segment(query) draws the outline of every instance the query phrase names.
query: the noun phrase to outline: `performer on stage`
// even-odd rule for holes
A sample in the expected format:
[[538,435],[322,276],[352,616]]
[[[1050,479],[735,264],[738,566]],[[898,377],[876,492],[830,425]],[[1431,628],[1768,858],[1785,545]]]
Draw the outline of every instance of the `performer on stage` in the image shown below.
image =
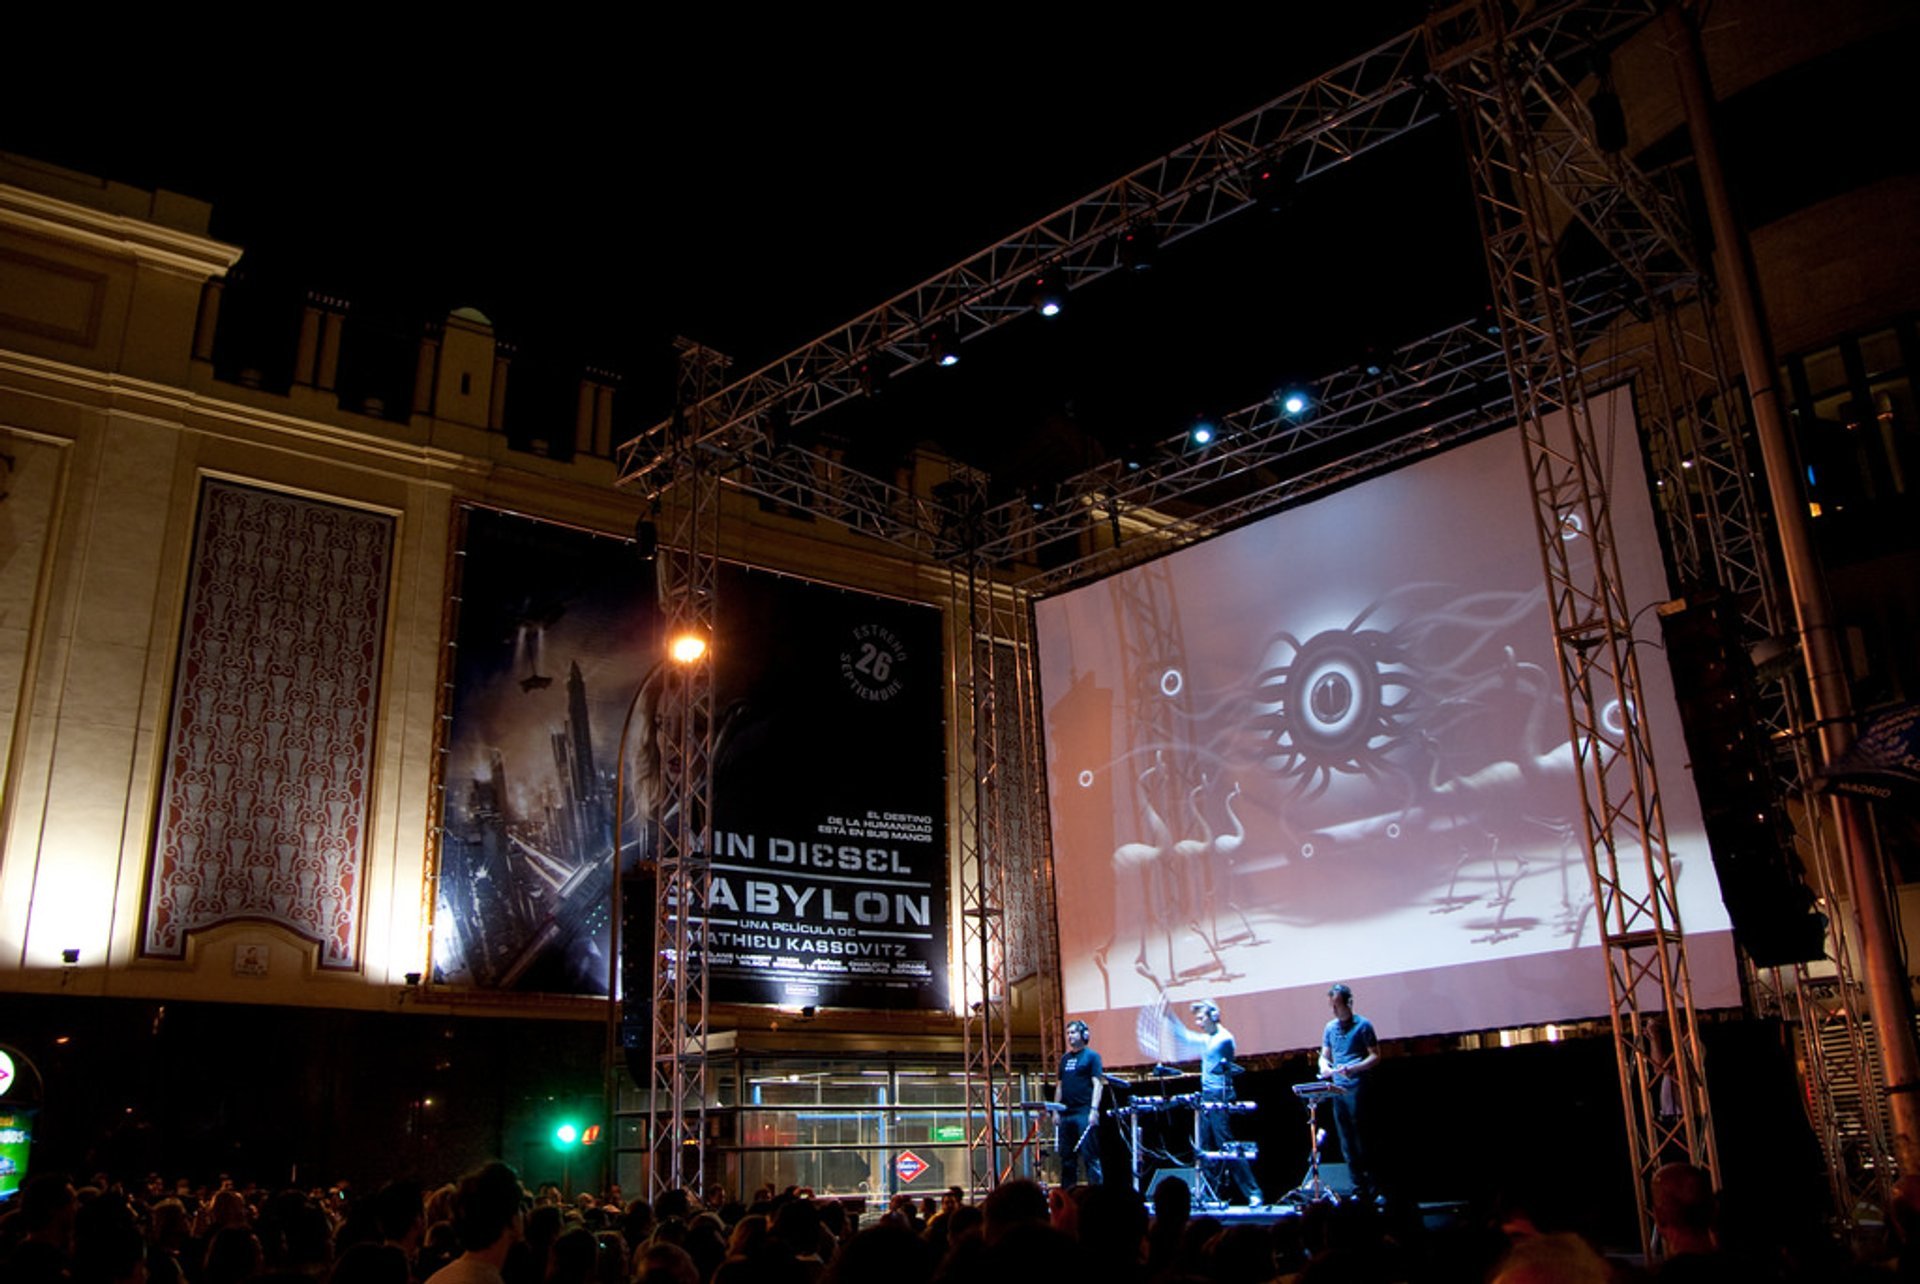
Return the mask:
[[1067,1051],[1060,1064],[1055,1100],[1064,1108],[1059,1121],[1057,1136],[1061,1186],[1070,1187],[1077,1183],[1081,1159],[1085,1160],[1088,1182],[1099,1186],[1103,1178],[1098,1135],[1099,1107],[1103,1089],[1103,1063],[1100,1054],[1090,1048],[1090,1030],[1084,1021],[1073,1020],[1065,1028]]
[[1374,1184],[1361,1129],[1362,1105],[1368,1073],[1379,1061],[1378,1040],[1370,1020],[1353,1012],[1351,987],[1336,982],[1327,993],[1332,1017],[1325,1026],[1319,1057],[1319,1077],[1343,1088],[1329,1102],[1343,1157],[1348,1163],[1357,1194],[1367,1198],[1373,1194]]
[[[1202,1103],[1224,1105],[1234,1100],[1232,1077],[1241,1071],[1233,1061],[1235,1046],[1232,1033],[1221,1024],[1219,1007],[1211,1001],[1201,1000],[1192,1004],[1190,1009],[1203,1034],[1201,1093]],[[1250,1206],[1258,1206],[1266,1202],[1249,1164],[1243,1157],[1225,1161],[1208,1161],[1210,1183],[1219,1197],[1225,1199],[1225,1190],[1220,1181],[1220,1175],[1228,1175],[1246,1196]],[[1201,1151],[1224,1150],[1233,1139],[1227,1110],[1202,1110],[1199,1132]]]

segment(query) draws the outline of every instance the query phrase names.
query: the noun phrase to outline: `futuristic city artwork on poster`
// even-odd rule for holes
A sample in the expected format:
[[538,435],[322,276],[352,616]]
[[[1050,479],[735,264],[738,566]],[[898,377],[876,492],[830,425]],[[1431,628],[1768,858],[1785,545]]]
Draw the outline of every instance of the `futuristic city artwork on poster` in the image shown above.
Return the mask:
[[[946,1001],[946,857],[939,613],[927,608],[724,565],[715,642],[714,862],[708,908],[710,977],[716,1001],[939,1008]],[[633,703],[621,850],[629,876],[656,850],[657,754],[650,750],[662,680],[659,611],[629,542],[479,508],[466,510],[434,934],[435,983],[547,993],[606,993],[616,761],[622,722]],[[627,916],[628,925],[651,923],[651,910]]]
[[[1512,432],[1471,443],[1036,606],[1066,1003],[1117,1048],[1133,1045],[1137,1013],[1203,996],[1221,999],[1243,1051],[1277,1050],[1315,1042],[1331,981],[1351,982],[1384,1036],[1403,1036],[1598,1015],[1608,1010],[1568,719],[1519,441]],[[1699,1003],[1737,1001],[1726,920],[1694,799],[1665,663],[1654,647],[1641,647],[1640,670]],[[1667,598],[1626,397],[1602,399],[1616,487],[1615,529],[1631,603],[1639,609]],[[1600,693],[1605,724],[1639,715]],[[1651,610],[1635,623],[1638,637],[1659,639]],[[1570,526],[1574,558],[1592,543]]]

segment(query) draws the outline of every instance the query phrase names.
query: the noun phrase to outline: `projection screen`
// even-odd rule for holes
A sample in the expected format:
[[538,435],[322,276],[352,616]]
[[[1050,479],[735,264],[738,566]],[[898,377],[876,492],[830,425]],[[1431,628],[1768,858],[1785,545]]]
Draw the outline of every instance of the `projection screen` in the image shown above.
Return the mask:
[[[1511,429],[1442,453],[1035,605],[1066,1011],[1088,1021],[1112,1064],[1154,1060],[1158,1012],[1216,999],[1244,1054],[1317,1045],[1330,983],[1346,981],[1384,1039],[1604,1016],[1609,1010],[1571,741],[1522,446]],[[1701,824],[1653,605],[1668,596],[1629,393],[1620,390],[1593,403],[1643,687],[1696,1003],[1706,1008],[1740,1001],[1730,933]],[[1571,521],[1559,533],[1590,566],[1588,535]],[[1634,716],[1607,698],[1606,720]]]

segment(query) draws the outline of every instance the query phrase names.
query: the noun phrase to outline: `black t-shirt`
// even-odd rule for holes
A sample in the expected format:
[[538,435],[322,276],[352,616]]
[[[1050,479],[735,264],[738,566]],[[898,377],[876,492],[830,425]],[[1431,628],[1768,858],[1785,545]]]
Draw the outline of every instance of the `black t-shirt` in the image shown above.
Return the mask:
[[1083,1111],[1092,1107],[1095,1079],[1103,1073],[1103,1062],[1098,1052],[1089,1047],[1077,1052],[1069,1052],[1063,1056],[1060,1069],[1061,1103],[1070,1111]]

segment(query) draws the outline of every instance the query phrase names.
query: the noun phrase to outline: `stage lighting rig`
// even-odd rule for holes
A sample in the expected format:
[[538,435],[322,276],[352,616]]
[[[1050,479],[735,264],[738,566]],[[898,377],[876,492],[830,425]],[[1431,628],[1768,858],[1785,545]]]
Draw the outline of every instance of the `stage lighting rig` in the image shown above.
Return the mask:
[[1030,295],[1032,305],[1043,317],[1050,318],[1058,316],[1064,309],[1066,289],[1064,275],[1056,268],[1041,273],[1033,279]]
[[1297,419],[1303,416],[1311,406],[1311,398],[1304,389],[1289,387],[1281,391],[1276,398],[1276,402],[1283,413],[1290,418]]
[[1132,271],[1145,271],[1152,267],[1159,245],[1159,230],[1150,217],[1143,217],[1134,221],[1119,233],[1116,242],[1116,254],[1118,265]]
[[1200,416],[1193,421],[1188,432],[1188,440],[1192,446],[1203,449],[1213,444],[1217,438],[1218,432],[1216,425],[1210,417]]
[[929,358],[941,367],[951,367],[960,361],[958,345],[950,325],[942,322],[928,327],[925,334]]

